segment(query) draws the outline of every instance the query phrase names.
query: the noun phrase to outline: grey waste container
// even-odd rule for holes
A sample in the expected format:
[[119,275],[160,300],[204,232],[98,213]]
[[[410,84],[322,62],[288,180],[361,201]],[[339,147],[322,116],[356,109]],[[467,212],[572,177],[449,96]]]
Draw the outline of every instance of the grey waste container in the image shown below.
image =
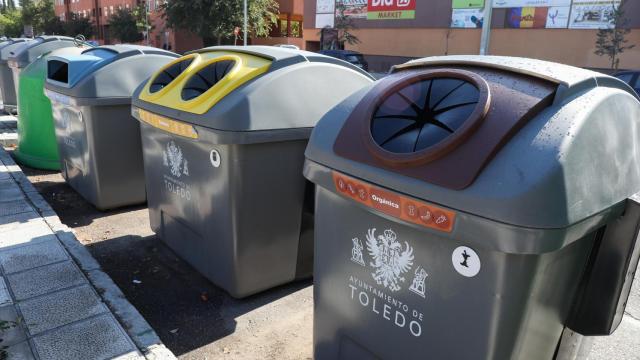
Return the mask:
[[[11,52],[9,57],[7,60],[7,64],[11,71],[16,95],[19,94],[19,76],[22,70],[23,69],[34,61],[40,56],[60,48],[77,46],[73,38],[64,36],[42,36],[39,36],[28,42],[23,46],[17,48]],[[16,96],[15,106],[17,107],[19,96]]]
[[326,111],[349,95],[373,81],[368,74],[346,62],[312,53],[271,47],[214,47],[197,51],[160,70],[134,97],[133,113],[141,122],[150,219],[152,228],[169,246],[210,280],[236,297],[244,297],[272,287],[311,275],[313,238],[313,190],[302,177],[303,153],[312,127]]
[[315,128],[306,151],[304,175],[316,185],[314,296],[314,359],[552,359],[565,327],[583,335],[607,335],[614,331],[621,319],[638,258],[636,239],[640,222],[640,205],[634,196],[640,189],[640,102],[631,89],[620,81],[598,73],[559,64],[517,58],[464,56],[427,58],[396,67],[389,76],[349,98],[329,112]]
[[8,64],[8,60],[12,55],[16,51],[26,47],[28,43],[31,43],[35,40],[24,38],[18,38],[14,39],[11,39],[0,44],[0,92],[4,109],[7,112],[17,112],[17,94],[15,88],[13,74]]
[[71,187],[98,209],[103,210],[143,203],[146,199],[139,124],[131,115],[131,97],[136,87],[143,82],[155,71],[179,55],[155,48],[131,45],[114,45],[87,49],[79,55],[50,56],[47,61],[47,78],[44,91],[51,101],[62,174]]

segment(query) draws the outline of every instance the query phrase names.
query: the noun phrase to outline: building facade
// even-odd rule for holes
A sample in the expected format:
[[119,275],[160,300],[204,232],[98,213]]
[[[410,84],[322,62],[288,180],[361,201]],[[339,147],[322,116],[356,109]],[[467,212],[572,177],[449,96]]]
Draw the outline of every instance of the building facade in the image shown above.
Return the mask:
[[55,13],[60,19],[64,21],[70,18],[72,14],[82,18],[89,18],[95,26],[97,34],[93,39],[101,43],[106,44],[110,44],[109,33],[109,17],[113,15],[118,9],[132,9],[142,2],[138,0],[56,0],[54,4],[54,9]]
[[[70,18],[74,14],[80,17],[89,18],[96,27],[97,34],[93,39],[102,44],[108,44],[113,43],[109,36],[109,19],[119,8],[132,9],[140,4],[145,4],[149,11],[149,19],[151,30],[147,40],[149,45],[170,50],[180,53],[204,47],[203,40],[194,34],[187,31],[176,31],[168,27],[162,16],[161,6],[167,0],[55,0],[54,5],[55,14],[63,21]],[[263,45],[291,44],[304,48],[303,33],[303,22],[304,0],[278,0],[280,12],[278,21],[271,31],[270,37],[249,39],[250,44]]]
[[[357,28],[353,32],[362,42],[345,47],[364,53],[373,71],[386,71],[391,66],[414,58],[450,54],[478,54],[480,48],[482,9],[472,6],[482,6],[485,0],[390,0],[396,7],[381,9],[374,6],[384,1],[378,0],[339,0],[348,5],[347,13],[352,14],[354,24]],[[563,7],[550,6],[542,8],[520,7],[493,9],[491,38],[489,53],[495,55],[519,56],[543,59],[582,67],[604,69],[610,66],[609,58],[594,54],[598,21],[604,21],[608,15],[607,11],[595,7],[598,2],[611,4],[611,0],[495,0],[495,3],[525,4],[530,3],[571,4]],[[335,15],[333,0],[306,0],[304,6],[304,45],[307,50],[319,50],[321,27],[331,25]],[[629,44],[636,44],[636,47],[623,53],[620,59],[620,68],[640,68],[640,0],[626,1],[627,27],[632,29],[628,36]],[[398,2],[407,7],[397,7]]]

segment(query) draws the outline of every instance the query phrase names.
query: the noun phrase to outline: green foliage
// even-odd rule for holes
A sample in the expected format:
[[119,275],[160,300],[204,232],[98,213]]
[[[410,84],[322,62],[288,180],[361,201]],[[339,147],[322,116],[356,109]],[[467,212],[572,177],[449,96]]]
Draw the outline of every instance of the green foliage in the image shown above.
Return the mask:
[[138,27],[136,18],[131,10],[120,8],[109,18],[109,30],[112,37],[123,43],[131,43],[141,41],[143,36]]
[[21,12],[14,9],[15,10],[8,10],[0,14],[0,33],[8,37],[20,37],[23,32],[23,27],[22,16]]
[[611,68],[617,70],[619,66],[619,56],[626,50],[632,49],[636,45],[627,45],[629,40],[625,37],[632,31],[628,26],[628,19],[625,19],[623,7],[626,1],[621,1],[617,6],[612,1],[612,6],[610,20],[611,28],[604,29],[600,29],[597,33],[596,47],[595,54],[601,56],[607,56],[611,61]]
[[[221,44],[225,40],[233,37],[233,32],[236,27],[243,28],[244,21],[243,16],[243,0],[172,0],[166,2],[163,6],[164,15],[169,26],[175,29],[183,29],[188,30],[202,37],[206,46],[214,43]],[[274,0],[248,0],[248,26],[249,36],[260,37],[268,36],[273,25],[277,24],[279,4]]]
[[148,18],[148,14],[146,6],[144,4],[140,4],[132,9],[132,13],[136,21],[136,25],[140,32],[149,31],[149,32],[153,30],[154,26],[151,25]]
[[335,20],[335,26],[334,26],[338,33],[337,35],[337,39],[340,49],[344,49],[344,44],[347,43],[351,45],[355,45],[361,43],[361,42],[351,31],[358,29],[354,22],[353,18],[345,14],[346,8],[343,2],[337,2],[336,5],[337,14]]
[[89,38],[96,34],[96,30],[90,19],[81,17],[77,15],[72,13],[71,18],[66,21],[63,25],[64,29],[64,33],[69,36],[74,37],[78,35],[82,35],[86,37],[84,38]]
[[24,24],[33,26],[33,31],[34,35],[45,33],[52,33],[52,31],[56,31],[60,33],[64,31],[61,26],[59,19],[55,16],[53,0],[22,0],[22,18]]

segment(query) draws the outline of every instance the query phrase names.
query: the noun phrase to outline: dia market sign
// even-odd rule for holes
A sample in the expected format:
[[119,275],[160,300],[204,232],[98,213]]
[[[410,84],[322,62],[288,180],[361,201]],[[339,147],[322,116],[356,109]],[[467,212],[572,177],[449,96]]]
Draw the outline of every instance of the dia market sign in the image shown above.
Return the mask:
[[385,20],[408,19],[415,19],[416,1],[418,0],[368,0],[368,9],[367,18],[370,20]]

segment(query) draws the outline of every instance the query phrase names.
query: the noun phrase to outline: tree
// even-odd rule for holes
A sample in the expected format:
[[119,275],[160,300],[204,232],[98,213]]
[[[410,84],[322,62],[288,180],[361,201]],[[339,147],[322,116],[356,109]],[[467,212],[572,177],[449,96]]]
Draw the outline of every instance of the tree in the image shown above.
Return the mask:
[[140,41],[144,38],[137,25],[137,21],[132,11],[124,8],[120,8],[109,18],[109,30],[112,37],[124,43],[131,43]]
[[148,16],[147,8],[145,4],[139,4],[138,6],[134,7],[132,13],[134,17],[136,22],[136,26],[139,32],[143,33],[148,38],[155,27],[154,25],[150,23]]
[[72,13],[70,18],[64,23],[64,33],[69,36],[74,37],[78,35],[82,35],[86,38],[92,37],[96,32],[95,28],[93,24],[90,19],[82,17]]
[[23,26],[22,15],[20,11],[14,10],[7,10],[6,12],[0,15],[0,32],[8,37],[20,37],[23,32]]
[[40,0],[32,1],[22,0],[22,15],[24,24],[33,26],[33,33],[37,34],[50,32],[55,30],[61,32],[61,29],[59,19],[55,16],[53,0]]
[[611,69],[617,70],[619,66],[620,56],[624,51],[634,48],[636,45],[627,45],[628,41],[625,37],[632,31],[628,26],[628,19],[625,18],[623,8],[626,1],[622,0],[618,5],[612,4],[609,20],[611,26],[608,28],[598,30],[597,35],[595,55],[604,56],[608,56],[611,61]]
[[350,45],[355,45],[361,43],[361,42],[351,31],[358,29],[354,22],[353,18],[345,13],[347,6],[341,1],[336,2],[336,3],[336,14],[334,27],[336,35],[336,39],[331,46],[332,49],[344,49],[346,42]]
[[45,34],[52,35],[66,35],[65,23],[57,17],[54,16],[53,18],[49,19],[46,23],[42,24],[41,32]]
[[[167,21],[168,26],[175,29],[182,29],[190,31],[202,37],[205,45],[222,44],[223,40],[227,40],[233,38],[233,32],[236,27],[243,28],[243,0],[171,0],[163,4],[163,15]],[[272,26],[277,23],[279,4],[274,0],[248,0],[248,33],[243,36],[267,37],[270,33]]]

